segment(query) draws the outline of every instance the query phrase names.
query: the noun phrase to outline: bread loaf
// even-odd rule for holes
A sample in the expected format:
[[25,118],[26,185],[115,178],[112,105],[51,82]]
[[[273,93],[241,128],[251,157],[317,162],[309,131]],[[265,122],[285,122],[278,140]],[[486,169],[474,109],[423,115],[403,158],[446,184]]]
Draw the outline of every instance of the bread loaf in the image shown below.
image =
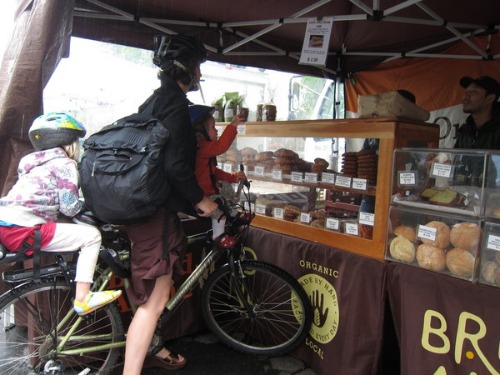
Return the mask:
[[434,271],[439,272],[443,271],[446,267],[446,254],[444,250],[432,245],[422,244],[418,246],[416,254],[416,258],[419,265],[422,268]]
[[413,243],[409,240],[403,237],[397,236],[393,238],[390,244],[390,254],[392,258],[401,262],[406,263],[412,263],[415,259],[415,247]]
[[403,237],[411,241],[415,241],[416,239],[416,233],[415,229],[409,226],[403,225],[399,225],[401,226],[397,226],[394,230],[395,235]]
[[450,240],[451,244],[455,247],[461,248],[472,252],[476,252],[479,246],[480,239],[481,235],[481,229],[476,223],[468,222],[461,222],[463,223],[458,223],[452,226],[450,233]]
[[426,238],[421,238],[421,241],[425,244],[432,245],[444,249],[449,245],[450,241],[450,229],[447,224],[439,221],[431,221],[424,225],[427,227],[436,228],[436,235],[434,240]]
[[468,251],[463,249],[458,248],[454,248],[446,252],[446,264],[450,272],[454,275],[467,278],[472,277],[474,270],[475,259],[473,255]]

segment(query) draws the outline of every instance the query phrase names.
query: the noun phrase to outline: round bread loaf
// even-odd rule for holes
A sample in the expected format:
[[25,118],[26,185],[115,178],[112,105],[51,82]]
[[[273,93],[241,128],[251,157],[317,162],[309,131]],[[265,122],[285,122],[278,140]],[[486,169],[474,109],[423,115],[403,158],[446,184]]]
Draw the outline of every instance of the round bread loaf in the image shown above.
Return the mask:
[[460,248],[454,248],[446,252],[446,264],[450,272],[454,275],[462,277],[472,277],[474,270],[475,257],[468,251]]
[[275,151],[274,154],[275,157],[288,158],[297,158],[298,156],[298,154],[291,150],[283,148],[282,148]]
[[316,219],[312,220],[311,225],[312,227],[325,228],[326,220],[326,219],[322,218],[324,219]]
[[399,225],[401,226],[397,226],[394,230],[395,235],[403,237],[411,241],[415,241],[416,239],[416,233],[415,229],[409,226],[403,225]]
[[444,250],[432,245],[422,244],[418,246],[416,253],[416,258],[419,265],[422,268],[434,271],[439,272],[443,271],[446,267],[446,254]]
[[250,147],[245,147],[241,149],[240,152],[242,156],[245,156],[254,158],[258,151]]
[[314,161],[314,163],[320,166],[324,166],[326,169],[329,165],[329,164],[325,159],[321,158],[315,158]]
[[255,155],[255,160],[258,161],[263,161],[272,159],[274,155],[274,152],[270,151],[262,151],[264,152],[260,152]]
[[495,256],[495,260],[500,266],[500,252],[496,252]]
[[393,238],[390,244],[390,254],[392,258],[401,262],[406,263],[412,263],[415,259],[415,247],[413,243],[409,240],[403,237],[397,236]]
[[461,222],[463,223],[458,223],[452,226],[450,233],[450,241],[453,246],[474,252],[478,250],[481,234],[481,229],[478,224],[470,222]]
[[481,267],[481,274],[482,278],[486,283],[491,284],[495,284],[496,282],[496,276],[497,272],[500,272],[500,267],[496,262],[492,261],[486,261]]
[[431,221],[424,225],[427,227],[436,228],[436,235],[434,240],[426,238],[421,238],[422,243],[435,246],[444,249],[449,245],[450,241],[450,229],[447,224],[439,221]]

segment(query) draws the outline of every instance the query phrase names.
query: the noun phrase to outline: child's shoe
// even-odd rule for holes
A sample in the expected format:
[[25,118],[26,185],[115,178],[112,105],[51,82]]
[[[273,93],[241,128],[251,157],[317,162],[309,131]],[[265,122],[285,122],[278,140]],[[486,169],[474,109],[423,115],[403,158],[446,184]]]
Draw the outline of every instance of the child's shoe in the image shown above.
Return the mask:
[[74,309],[78,315],[83,316],[92,312],[102,307],[115,300],[121,296],[122,292],[121,290],[108,290],[100,292],[90,292],[84,301],[80,302],[74,299]]

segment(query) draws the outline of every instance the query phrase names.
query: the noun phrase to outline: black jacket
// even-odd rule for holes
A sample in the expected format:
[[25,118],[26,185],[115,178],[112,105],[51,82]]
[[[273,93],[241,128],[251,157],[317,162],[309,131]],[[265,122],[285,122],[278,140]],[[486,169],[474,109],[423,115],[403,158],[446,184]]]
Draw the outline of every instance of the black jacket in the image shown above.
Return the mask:
[[457,135],[457,139],[455,144],[455,148],[480,149],[491,149],[500,150],[500,109],[498,105],[494,109],[492,119],[478,129],[475,124],[472,116],[468,116],[465,123],[458,130]]
[[139,108],[139,112],[143,111],[152,100],[156,100],[153,109],[153,115],[164,123],[170,133],[170,137],[166,144],[165,157],[165,169],[172,189],[166,205],[168,210],[190,214],[195,214],[194,205],[203,200],[204,194],[198,183],[194,172],[196,160],[197,143],[188,112],[189,100],[176,82],[169,78],[163,78],[160,86]]

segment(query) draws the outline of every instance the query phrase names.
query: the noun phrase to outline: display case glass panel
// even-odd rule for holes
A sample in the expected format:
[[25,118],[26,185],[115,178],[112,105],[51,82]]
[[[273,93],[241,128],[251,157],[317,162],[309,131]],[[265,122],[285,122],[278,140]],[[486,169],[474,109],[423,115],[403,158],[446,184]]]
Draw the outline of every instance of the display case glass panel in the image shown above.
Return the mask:
[[422,208],[453,214],[465,215],[477,217],[483,216],[484,212],[485,197],[484,190],[488,183],[489,174],[488,165],[488,152],[482,151],[455,149],[404,149],[394,149],[393,175],[391,203],[409,207]]
[[476,278],[482,235],[482,224],[481,220],[464,216],[442,214],[434,211],[396,206],[390,206],[385,258],[390,261],[394,261],[472,281]]

